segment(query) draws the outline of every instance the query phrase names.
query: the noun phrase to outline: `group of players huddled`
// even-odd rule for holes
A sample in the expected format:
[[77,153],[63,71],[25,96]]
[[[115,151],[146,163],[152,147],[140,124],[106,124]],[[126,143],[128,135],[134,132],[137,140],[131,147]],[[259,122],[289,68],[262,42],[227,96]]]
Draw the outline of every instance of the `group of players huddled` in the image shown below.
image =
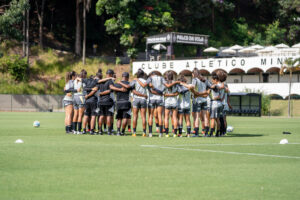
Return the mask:
[[[65,123],[66,133],[99,135],[103,135],[105,131],[109,135],[114,135],[113,125],[115,113],[117,122],[117,131],[116,135],[121,136],[125,135],[125,131],[128,125],[128,131],[131,132],[131,116],[133,116],[132,121],[132,136],[136,136],[137,124],[139,116],[139,111],[142,120],[143,136],[147,137],[147,121],[148,123],[148,136],[152,138],[153,134],[152,126],[153,124],[153,117],[156,124],[156,131],[159,137],[169,137],[169,120],[171,122],[173,137],[182,137],[184,132],[186,137],[197,137],[201,136],[210,137],[214,136],[218,137],[226,134],[227,125],[226,118],[226,113],[231,107],[228,96],[229,90],[226,82],[227,74],[221,70],[212,73],[211,81],[202,76],[199,70],[195,68],[192,73],[192,79],[191,84],[187,84],[187,79],[184,75],[180,74],[178,80],[174,80],[174,72],[170,71],[166,72],[164,77],[158,72],[152,72],[148,77],[143,70],[139,69],[133,81],[129,82],[129,72],[123,72],[121,81],[116,82],[116,76],[113,70],[108,69],[104,78],[100,68],[94,77],[92,74],[88,79],[86,70],[82,70],[78,75],[73,71],[66,74],[65,95],[63,102],[65,110]],[[193,127],[193,133],[190,117],[192,107]],[[186,121],[186,130],[183,130],[183,121]],[[148,119],[146,122],[147,108],[148,110]]]

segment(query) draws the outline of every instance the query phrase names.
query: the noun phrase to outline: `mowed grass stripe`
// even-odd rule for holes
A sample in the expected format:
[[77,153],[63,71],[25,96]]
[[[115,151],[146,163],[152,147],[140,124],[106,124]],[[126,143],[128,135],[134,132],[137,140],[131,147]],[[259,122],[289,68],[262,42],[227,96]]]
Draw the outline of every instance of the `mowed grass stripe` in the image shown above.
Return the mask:
[[221,151],[215,150],[203,149],[199,149],[181,148],[177,147],[161,146],[149,145],[147,146],[145,145],[141,147],[145,147],[155,148],[166,149],[177,150],[194,151],[202,152],[217,153],[229,154],[238,155],[243,155],[256,156],[267,157],[282,158],[299,159],[300,159],[300,157],[294,156],[276,155],[263,154],[255,153],[247,153],[239,152]]
[[[298,199],[300,195],[299,170],[299,159],[288,159],[218,153],[163,149],[157,148],[142,148],[141,145],[155,145],[168,147],[249,153],[255,153],[273,155],[299,156],[299,145],[237,145],[250,143],[254,144],[277,143],[284,138],[288,139],[290,143],[300,143],[299,133],[300,127],[299,119],[258,118],[246,117],[228,117],[229,125],[234,126],[234,132],[223,138],[155,138],[77,135],[65,135],[64,130],[64,113],[0,113],[0,199],[93,199],[186,199]],[[33,120],[38,120],[42,123],[40,128],[32,128]],[[25,144],[15,144],[15,139],[22,139]],[[281,131],[290,131],[292,135],[283,135]],[[142,130],[139,121],[138,128],[140,134]],[[182,147],[178,145],[187,145]]]

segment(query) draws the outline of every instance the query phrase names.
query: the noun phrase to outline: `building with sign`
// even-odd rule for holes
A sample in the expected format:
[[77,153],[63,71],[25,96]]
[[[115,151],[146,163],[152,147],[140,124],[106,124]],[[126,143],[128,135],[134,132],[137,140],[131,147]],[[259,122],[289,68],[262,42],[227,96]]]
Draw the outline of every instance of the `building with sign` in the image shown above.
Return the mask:
[[174,44],[176,44],[197,45],[198,47],[203,46],[207,46],[208,44],[208,35],[193,34],[185,33],[169,32],[167,33],[150,36],[146,38],[146,60],[149,60],[150,56],[149,51],[152,45],[157,44],[167,44],[167,57],[172,58],[173,58],[174,52]]
[[[284,54],[262,54],[264,55],[257,54],[256,56],[248,57],[237,57],[217,58],[178,60],[152,61],[133,62],[133,74],[135,74],[139,68],[143,69],[148,74],[153,71],[157,71],[163,74],[170,70],[178,75],[182,73],[191,78],[191,73],[194,68],[199,68],[204,76],[210,77],[211,73],[217,70],[223,70],[228,73],[227,82],[230,88],[231,92],[240,92],[249,91],[256,92],[260,91],[270,95],[274,94],[279,95],[284,98],[288,97],[289,85],[288,83],[289,79],[289,75],[280,76],[279,73],[281,67],[285,59],[289,57],[294,59],[300,57],[300,49],[297,49],[296,53],[290,55]],[[292,77],[292,83],[291,94],[300,95],[300,72],[295,72]],[[155,41],[169,41],[173,39],[174,35],[168,39],[168,35],[163,34],[161,37],[155,38],[147,38],[148,45]],[[184,40],[188,40],[188,37],[182,38],[175,35],[176,39],[179,38]],[[206,39],[200,40],[206,45]]]

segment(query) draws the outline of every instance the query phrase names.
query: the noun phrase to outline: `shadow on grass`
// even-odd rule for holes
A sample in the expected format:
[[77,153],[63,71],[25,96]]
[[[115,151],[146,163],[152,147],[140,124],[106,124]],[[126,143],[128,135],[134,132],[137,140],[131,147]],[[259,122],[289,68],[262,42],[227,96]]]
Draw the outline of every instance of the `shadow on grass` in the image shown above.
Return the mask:
[[262,134],[232,134],[234,133],[228,134],[227,132],[226,137],[260,137],[265,135]]

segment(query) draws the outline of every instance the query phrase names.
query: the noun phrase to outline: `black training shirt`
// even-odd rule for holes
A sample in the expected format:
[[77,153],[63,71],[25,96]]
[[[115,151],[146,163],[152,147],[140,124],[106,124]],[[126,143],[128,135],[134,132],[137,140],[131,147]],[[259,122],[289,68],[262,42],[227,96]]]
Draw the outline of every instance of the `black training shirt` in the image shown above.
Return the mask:
[[[116,92],[117,104],[118,109],[127,109],[131,108],[130,97],[130,88],[129,90],[128,88],[126,92]],[[125,81],[120,81],[124,84],[129,85],[130,83],[131,82]],[[115,87],[120,88],[121,88],[123,87],[119,84],[115,84]]]
[[[111,99],[110,92],[109,94],[101,96],[100,97],[99,104],[102,105],[113,105],[113,102],[114,104],[112,97]],[[110,90],[110,85],[114,85],[113,81],[111,79],[103,83],[98,84],[98,88],[100,92],[103,92],[107,90]]]
[[[86,94],[89,94],[91,92],[93,88],[97,87],[97,80],[89,78],[90,79],[87,79],[84,81],[86,89],[87,87],[88,89],[88,91],[87,89]],[[86,102],[97,102],[97,98],[95,94],[93,95],[86,100]]]

